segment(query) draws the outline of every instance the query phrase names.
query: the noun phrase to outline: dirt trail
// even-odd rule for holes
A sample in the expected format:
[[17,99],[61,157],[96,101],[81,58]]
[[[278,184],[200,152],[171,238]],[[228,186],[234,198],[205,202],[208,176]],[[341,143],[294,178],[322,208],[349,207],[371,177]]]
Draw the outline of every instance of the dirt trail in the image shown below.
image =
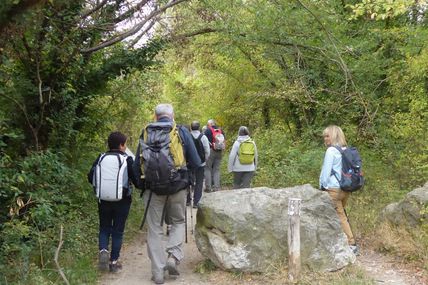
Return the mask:
[[[150,261],[147,255],[146,240],[146,236],[145,233],[138,236],[138,238],[129,244],[124,244],[121,253],[121,261],[123,265],[123,269],[116,274],[104,274],[98,284],[105,285],[150,285],[155,284],[150,280],[151,276]],[[188,207],[188,243],[184,243],[185,260],[179,265],[180,277],[175,280],[165,278],[165,284],[200,284],[205,285],[216,284],[214,283],[210,283],[200,274],[193,272],[198,263],[202,262],[204,259],[197,249],[193,235],[191,235],[190,227],[191,223],[190,218],[190,207]],[[196,209],[193,209],[193,225],[196,220]]]
[[370,250],[363,250],[360,256],[357,257],[356,265],[364,269],[368,273],[366,274],[375,280],[375,284],[400,285],[419,285],[428,284],[428,280],[423,275],[422,271],[408,265],[403,264],[392,257],[385,256]]
[[[396,262],[393,258],[387,257],[375,252],[363,249],[361,251],[361,255],[357,257],[356,265],[362,268],[375,282],[375,284],[396,285],[419,285],[428,284],[428,280],[423,277],[422,272],[404,265]],[[119,273],[113,274],[107,273],[102,276],[98,284],[103,285],[150,285],[155,284],[149,279],[151,278],[150,261],[147,255],[145,234],[140,234],[138,238],[129,244],[124,244],[121,255],[123,268]],[[194,236],[190,234],[190,208],[188,208],[188,243],[184,243],[185,260],[179,265],[180,277],[175,280],[165,278],[165,284],[206,285],[230,284],[235,283],[227,280],[223,280],[221,272],[217,272],[213,274],[201,274],[193,272],[196,266],[204,260],[203,256],[199,253],[194,240]],[[193,221],[196,222],[196,210],[193,208]]]

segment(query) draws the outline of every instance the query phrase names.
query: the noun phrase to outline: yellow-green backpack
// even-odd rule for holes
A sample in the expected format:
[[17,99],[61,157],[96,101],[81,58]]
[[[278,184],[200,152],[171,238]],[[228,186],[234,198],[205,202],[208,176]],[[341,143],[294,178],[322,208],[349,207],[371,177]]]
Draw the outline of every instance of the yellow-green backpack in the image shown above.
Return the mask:
[[239,162],[242,164],[251,164],[254,162],[255,156],[255,146],[254,141],[250,138],[240,143],[238,154]]

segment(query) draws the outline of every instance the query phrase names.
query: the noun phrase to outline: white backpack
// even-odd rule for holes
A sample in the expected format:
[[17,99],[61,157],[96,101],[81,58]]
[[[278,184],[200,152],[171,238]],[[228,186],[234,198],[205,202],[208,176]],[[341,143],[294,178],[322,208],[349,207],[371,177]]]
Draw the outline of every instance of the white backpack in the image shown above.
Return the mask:
[[127,174],[127,168],[126,155],[115,153],[105,153],[101,155],[99,160],[95,168],[94,175],[94,186],[97,198],[101,200],[108,201],[120,201],[123,196],[123,187],[128,188],[128,185],[123,185],[124,172]]

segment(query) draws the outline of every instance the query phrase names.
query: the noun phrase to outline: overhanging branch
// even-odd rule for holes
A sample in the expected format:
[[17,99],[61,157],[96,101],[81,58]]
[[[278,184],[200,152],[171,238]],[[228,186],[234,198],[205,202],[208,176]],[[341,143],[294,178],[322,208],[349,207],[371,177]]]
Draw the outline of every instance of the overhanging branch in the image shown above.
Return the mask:
[[96,46],[86,49],[81,50],[82,53],[91,53],[107,47],[115,44],[127,38],[136,34],[145,26],[147,22],[153,19],[170,8],[188,0],[173,0],[161,7],[151,12],[144,20],[125,32],[114,37]]

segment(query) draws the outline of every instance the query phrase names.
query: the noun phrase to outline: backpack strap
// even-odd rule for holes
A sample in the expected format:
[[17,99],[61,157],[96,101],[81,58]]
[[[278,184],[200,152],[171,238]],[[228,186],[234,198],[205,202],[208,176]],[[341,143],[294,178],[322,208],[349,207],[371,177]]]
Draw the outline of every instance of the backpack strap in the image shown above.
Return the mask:
[[[343,159],[343,149],[337,145],[332,146],[339,151]],[[338,177],[336,172],[332,169],[331,174],[333,174],[338,182],[340,186],[340,181]]]
[[146,220],[147,216],[148,209],[150,205],[151,200],[153,191],[150,191],[148,201],[146,206],[145,206],[143,218],[142,222],[140,226],[140,230],[142,229]]
[[[118,161],[119,167],[118,176],[117,174],[116,183],[116,190],[118,187],[119,178],[120,170],[121,168],[123,163],[122,162],[119,154],[116,153],[115,155]],[[118,199],[118,191],[116,191],[116,199]],[[120,190],[123,191],[123,189]]]
[[[162,211],[161,217],[161,221],[160,225],[162,228],[166,214],[166,208],[169,196],[170,195],[167,195],[165,201]],[[187,209],[186,210],[187,212]]]

